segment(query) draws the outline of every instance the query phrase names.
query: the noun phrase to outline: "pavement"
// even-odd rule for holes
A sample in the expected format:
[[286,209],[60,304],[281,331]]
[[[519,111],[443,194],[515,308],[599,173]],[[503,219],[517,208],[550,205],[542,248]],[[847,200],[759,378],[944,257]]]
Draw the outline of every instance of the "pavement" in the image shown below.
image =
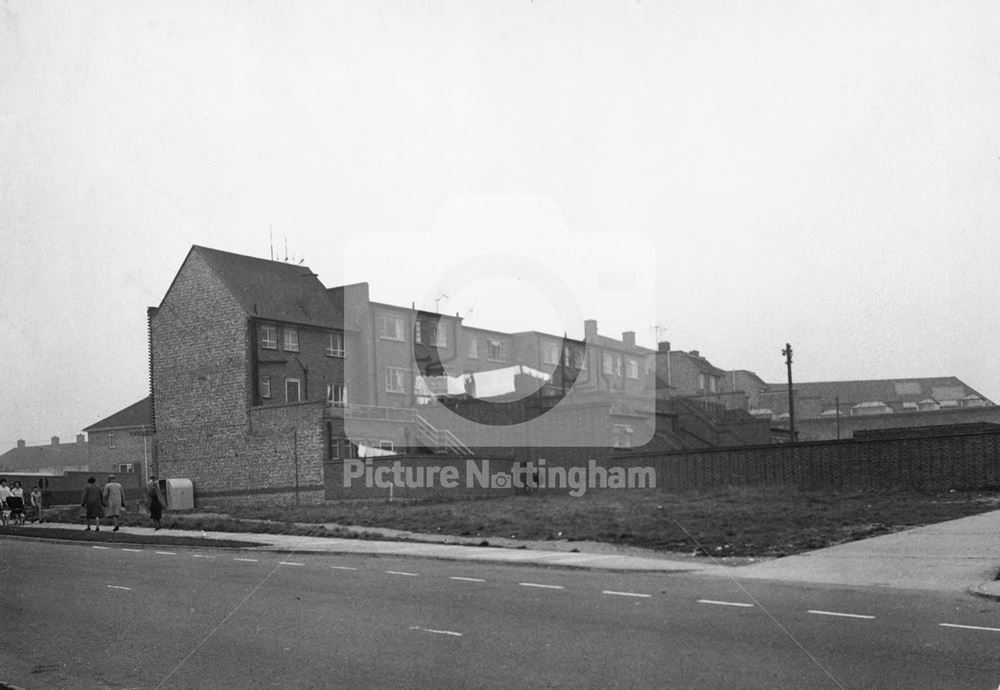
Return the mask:
[[[752,559],[719,559],[672,554],[591,542],[533,542],[490,538],[488,546],[481,545],[483,540],[363,528],[368,537],[374,532],[386,540],[298,536],[270,534],[221,532],[122,527],[121,533],[247,541],[249,549],[290,553],[352,554],[413,557],[501,564],[549,566],[589,569],[675,573],[694,572],[738,580],[757,579],[867,587],[885,587],[970,593],[1000,601],[1000,510],[795,555],[757,562]],[[37,527],[66,528],[67,524],[45,523]]]

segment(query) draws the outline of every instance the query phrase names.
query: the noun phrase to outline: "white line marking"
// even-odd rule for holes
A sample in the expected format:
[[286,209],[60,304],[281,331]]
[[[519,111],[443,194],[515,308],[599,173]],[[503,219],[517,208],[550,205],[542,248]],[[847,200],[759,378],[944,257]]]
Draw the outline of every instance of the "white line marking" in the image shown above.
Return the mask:
[[753,604],[734,602],[719,601],[715,600],[700,599],[696,601],[699,603],[715,605],[722,605],[726,606],[743,607],[749,608],[754,606]]
[[140,553],[143,551],[139,549],[123,548],[120,550],[127,552],[133,552]]
[[302,566],[306,564],[299,562],[293,562],[283,561],[279,563],[279,565],[298,566]]
[[111,548],[109,547],[103,546],[99,546],[95,545],[96,546],[92,546],[92,548],[96,549],[100,549],[107,550]]
[[355,567],[339,566],[334,565],[329,567],[332,569],[344,570],[351,571],[355,571],[359,569]]
[[384,572],[387,574],[406,576],[418,576],[418,574],[409,572],[397,571],[392,571],[388,570]]
[[417,630],[425,632],[454,636],[460,637],[463,636],[463,633],[452,631],[432,629],[425,628],[418,626],[411,626],[410,629],[413,630]]
[[633,597],[648,598],[652,596],[651,594],[642,593],[638,593],[619,591],[603,590],[602,592],[603,594],[612,595]]
[[258,559],[242,558],[235,558],[232,560],[236,561],[245,562],[258,562]]
[[214,556],[205,555],[197,554],[192,554],[193,559],[194,558],[202,558],[211,559],[216,557]]
[[454,576],[450,576],[449,579],[468,582],[481,582],[479,583],[485,582],[485,579],[477,578],[466,577]]
[[869,615],[853,614],[819,610],[808,610],[808,613],[812,614],[832,616],[841,617],[863,619],[875,619],[875,616]]
[[519,585],[522,586],[539,588],[552,589],[556,589],[560,590],[565,588],[559,585],[554,585],[544,584],[525,582],[520,582]]
[[173,556],[178,555],[174,552],[157,551],[154,553],[161,555],[166,555]]
[[1000,632],[1000,628],[996,628],[964,625],[944,623],[938,624],[943,627],[946,627],[975,630],[986,631]]
[[106,585],[107,589],[108,588],[132,591],[130,587],[129,587],[110,585]]

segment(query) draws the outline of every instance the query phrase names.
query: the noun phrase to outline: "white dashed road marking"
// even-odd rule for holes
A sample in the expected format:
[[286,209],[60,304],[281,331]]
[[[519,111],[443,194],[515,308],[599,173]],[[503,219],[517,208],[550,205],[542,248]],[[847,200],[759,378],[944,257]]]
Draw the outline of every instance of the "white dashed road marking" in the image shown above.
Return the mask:
[[700,599],[696,602],[705,604],[718,605],[728,606],[741,607],[749,608],[755,606],[752,604],[736,602],[730,602],[704,599]]
[[177,554],[174,552],[157,551],[154,553],[161,555],[175,556]]
[[410,629],[413,630],[418,630],[424,632],[454,636],[459,637],[463,636],[463,633],[452,631],[432,629],[425,628],[418,626],[411,626]]
[[1000,632],[1000,628],[985,627],[977,626],[964,625],[944,623],[938,624],[942,627],[956,628],[974,630],[985,631]]
[[211,559],[215,558],[215,556],[196,554],[192,554],[193,559],[194,558],[200,558]]
[[97,549],[109,550],[110,548],[111,547],[93,545],[92,548]]
[[130,587],[119,586],[113,585],[106,585],[107,589],[108,588],[131,591]]
[[359,569],[355,567],[339,566],[333,565],[335,566],[330,566],[331,569],[354,571],[358,570]]
[[298,566],[302,566],[306,564],[299,562],[293,562],[283,561],[279,563],[279,565]]
[[469,582],[485,582],[485,579],[468,577],[450,576],[449,579],[453,580]]
[[525,582],[520,582],[519,585],[522,586],[540,588],[561,590],[565,588],[560,585],[555,585],[535,583]]
[[133,552],[140,553],[143,551],[140,549],[122,548],[122,551],[129,552]]
[[406,576],[411,576],[415,577],[419,574],[410,572],[398,571],[392,571],[388,570],[384,572],[387,574]]
[[868,615],[854,614],[837,612],[818,610],[810,610],[807,612],[811,614],[861,619],[874,619],[876,616]]
[[606,590],[601,591],[603,594],[612,595],[632,597],[647,598],[651,597],[651,594],[618,591]]
[[235,558],[232,560],[236,561],[245,562],[258,562],[258,559],[242,558]]

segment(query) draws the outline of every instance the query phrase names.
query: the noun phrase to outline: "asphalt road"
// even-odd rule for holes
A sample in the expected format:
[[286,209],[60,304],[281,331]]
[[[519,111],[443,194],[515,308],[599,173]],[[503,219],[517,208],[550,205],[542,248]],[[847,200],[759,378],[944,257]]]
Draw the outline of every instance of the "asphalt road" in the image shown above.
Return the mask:
[[110,547],[4,539],[0,543],[0,681],[27,688],[455,687],[540,688],[996,688],[1000,683],[1000,604],[967,596],[885,589],[833,588],[753,580],[744,582],[690,574],[623,574],[387,557],[280,554],[248,550],[169,547]]

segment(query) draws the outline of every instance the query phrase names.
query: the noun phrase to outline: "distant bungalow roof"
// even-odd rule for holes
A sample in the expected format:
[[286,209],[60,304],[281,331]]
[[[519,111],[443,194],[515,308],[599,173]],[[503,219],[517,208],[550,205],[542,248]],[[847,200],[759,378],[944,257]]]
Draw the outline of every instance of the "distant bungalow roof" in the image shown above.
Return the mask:
[[152,426],[152,415],[150,398],[147,397],[83,429],[88,432],[124,428]]

